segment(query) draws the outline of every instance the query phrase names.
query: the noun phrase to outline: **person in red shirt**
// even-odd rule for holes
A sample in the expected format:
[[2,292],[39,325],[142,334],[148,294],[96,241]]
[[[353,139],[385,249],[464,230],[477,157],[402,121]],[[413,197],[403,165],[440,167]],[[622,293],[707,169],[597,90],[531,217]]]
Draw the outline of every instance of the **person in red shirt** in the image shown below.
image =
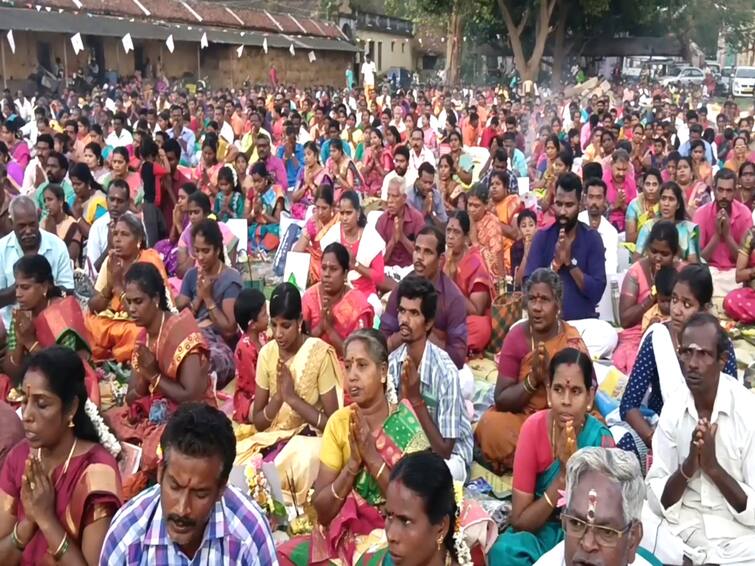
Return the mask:
[[469,147],[478,145],[479,140],[480,128],[479,130],[480,122],[479,117],[476,112],[471,112],[467,123],[464,125],[462,134],[463,138],[463,145]]

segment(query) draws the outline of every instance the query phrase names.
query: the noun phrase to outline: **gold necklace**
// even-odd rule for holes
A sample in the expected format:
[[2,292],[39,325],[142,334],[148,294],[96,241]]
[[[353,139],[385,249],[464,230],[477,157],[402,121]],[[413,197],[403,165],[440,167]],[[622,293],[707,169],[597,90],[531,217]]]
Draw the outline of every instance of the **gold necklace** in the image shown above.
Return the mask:
[[[165,320],[165,313],[163,312],[162,314],[161,323],[159,327],[157,338],[150,349],[156,352],[156,347],[158,346],[161,336]],[[149,339],[148,341],[148,348],[149,346]]]
[[[74,436],[74,441],[69,452],[67,457],[64,463],[63,469],[61,473],[56,481],[54,485],[54,489],[57,488],[59,483],[68,471],[69,465],[76,448],[78,439]],[[40,463],[42,462],[41,452],[41,448],[37,448],[37,458]]]

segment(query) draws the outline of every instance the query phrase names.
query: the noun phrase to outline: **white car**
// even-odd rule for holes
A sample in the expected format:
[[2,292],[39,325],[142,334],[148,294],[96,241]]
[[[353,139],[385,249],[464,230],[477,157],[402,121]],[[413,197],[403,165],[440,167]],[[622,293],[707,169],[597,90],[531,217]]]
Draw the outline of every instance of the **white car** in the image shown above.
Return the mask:
[[694,84],[698,85],[702,84],[705,78],[705,74],[700,68],[694,67],[683,67],[678,70],[678,73],[661,78],[659,82],[664,86],[667,86],[671,84],[680,84],[687,85]]
[[733,96],[738,97],[752,96],[755,88],[755,67],[749,66],[738,66],[735,70],[732,76],[731,89]]

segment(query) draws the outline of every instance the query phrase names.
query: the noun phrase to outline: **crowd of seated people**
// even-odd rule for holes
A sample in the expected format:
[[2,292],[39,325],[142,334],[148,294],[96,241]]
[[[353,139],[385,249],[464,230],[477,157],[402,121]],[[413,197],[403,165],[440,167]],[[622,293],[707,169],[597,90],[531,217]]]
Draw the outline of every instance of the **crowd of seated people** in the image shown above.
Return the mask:
[[[755,326],[755,170],[751,113],[740,117],[728,102],[710,125],[705,104],[680,105],[613,85],[610,94],[538,99],[487,88],[469,92],[430,87],[395,91],[271,88],[161,94],[130,84],[133,96],[108,88],[61,100],[37,99],[35,114],[24,118],[14,97],[4,96],[0,130],[0,393],[0,557],[17,564],[247,563],[252,564],[536,564],[747,564],[755,561],[755,448],[749,415],[753,401],[742,375],[752,356],[738,339]],[[257,465],[278,472],[284,506],[313,509],[312,532],[274,543],[266,517],[238,484],[238,470]],[[510,483],[511,512],[501,533],[473,496],[484,479]]]

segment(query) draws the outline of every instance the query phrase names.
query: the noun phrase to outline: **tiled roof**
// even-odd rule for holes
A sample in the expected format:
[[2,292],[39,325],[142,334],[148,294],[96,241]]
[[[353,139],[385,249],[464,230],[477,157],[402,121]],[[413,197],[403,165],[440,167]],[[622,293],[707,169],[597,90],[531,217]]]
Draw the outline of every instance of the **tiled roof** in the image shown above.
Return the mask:
[[18,0],[3,0],[0,6],[12,6],[18,8],[34,8],[39,5],[44,9],[63,10],[67,12],[82,12],[94,14],[140,18],[151,18],[170,22],[246,30],[252,30],[277,34],[303,35],[333,39],[345,39],[338,27],[331,22],[265,11],[240,8],[229,8],[220,3],[192,0],[37,0],[33,2],[22,2]]

